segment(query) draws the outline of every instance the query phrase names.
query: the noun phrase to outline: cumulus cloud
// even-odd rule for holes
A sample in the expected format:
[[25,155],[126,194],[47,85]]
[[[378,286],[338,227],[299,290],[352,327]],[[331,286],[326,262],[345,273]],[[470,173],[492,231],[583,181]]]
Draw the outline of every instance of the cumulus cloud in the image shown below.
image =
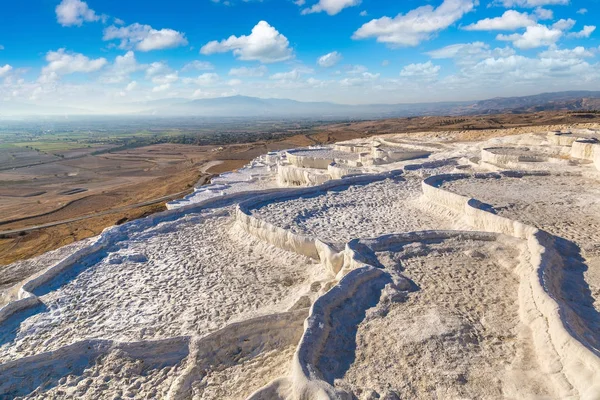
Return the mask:
[[319,0],[319,2],[311,7],[303,10],[301,14],[307,14],[314,13],[325,12],[329,15],[335,15],[342,11],[345,8],[356,6],[360,4],[362,0]]
[[184,78],[183,81],[186,84],[193,84],[201,86],[207,86],[212,85],[219,81],[219,75],[215,73],[204,73],[197,76],[199,77],[193,78]]
[[91,59],[79,53],[68,53],[64,48],[56,51],[49,51],[46,55],[46,60],[48,64],[42,68],[42,74],[40,78],[41,81],[49,81],[57,79],[60,75],[66,75],[76,73],[89,73],[97,71],[104,67],[107,63],[106,58]]
[[467,54],[480,54],[488,49],[490,46],[483,42],[474,42],[472,43],[463,43],[450,45],[445,47],[428,52],[426,54],[435,59],[442,59],[455,58],[462,55]]
[[402,77],[407,77],[423,79],[433,79],[437,77],[441,68],[439,65],[435,65],[430,61],[424,63],[416,63],[410,64],[406,66],[401,70],[400,75]]
[[363,72],[356,75],[355,73],[353,77],[345,78],[339,81],[339,85],[347,87],[358,86],[363,86],[366,84],[376,81],[380,78],[380,74],[378,73]]
[[138,87],[138,83],[136,81],[132,81],[126,86],[125,90],[128,92],[130,92],[134,90]]
[[510,47],[490,49],[489,45],[483,42],[474,42],[470,43],[461,43],[451,45],[425,53],[434,59],[453,59],[459,66],[472,65],[485,58],[494,57],[506,57],[515,54],[515,51]]
[[363,65],[347,65],[346,67],[345,65],[346,72],[347,74],[352,75],[362,74],[368,71],[367,67]]
[[212,70],[215,68],[214,67],[210,62],[204,61],[195,60],[184,65],[181,71],[200,70],[198,71],[205,70]]
[[341,53],[340,53],[336,51],[329,53],[322,56],[318,58],[317,63],[320,66],[325,68],[329,68],[334,66],[341,61],[342,57]]
[[265,75],[268,71],[267,67],[263,65],[256,67],[249,67],[231,68],[229,72],[229,76],[246,77],[261,77]]
[[127,53],[121,56],[117,56],[112,66],[106,71],[101,80],[106,83],[120,83],[129,79],[129,75],[146,67],[145,66],[138,64],[133,51],[128,51]]
[[579,46],[572,49],[552,49],[541,52],[539,55],[541,58],[562,59],[578,59],[589,58],[594,57],[594,54],[590,51],[581,46]]
[[398,14],[395,18],[383,17],[378,19],[374,19],[360,27],[353,35],[353,39],[359,39],[376,38],[378,42],[384,43],[394,46],[416,46],[423,41],[431,38],[434,34],[447,28],[461,18],[464,14],[473,10],[475,6],[475,0],[444,0],[443,3],[436,8],[430,5],[422,6],[410,11],[405,14]]
[[13,68],[11,65],[5,64],[4,66],[0,67],[0,77],[3,77],[9,73]]
[[171,71],[171,70],[167,64],[167,63],[160,61],[162,62],[154,62],[148,65],[146,69],[146,77],[149,78],[153,76],[161,74],[165,74]]
[[244,35],[237,37],[233,35],[226,39],[219,41],[212,41],[208,43],[201,48],[201,53],[207,55],[217,53],[223,53],[231,51],[238,59],[249,61],[256,60],[265,63],[271,63],[283,61],[290,59],[293,55],[293,50],[289,47],[289,43],[288,39],[265,21],[260,21],[252,30],[250,35]]
[[570,19],[561,19],[554,23],[552,26],[553,29],[564,31],[572,29],[576,22],[575,20],[568,18]]
[[104,30],[103,41],[121,40],[119,48],[125,49],[134,48],[140,51],[146,52],[154,50],[158,50],[172,48],[187,45],[188,42],[183,33],[170,29],[163,29],[157,30],[148,25],[144,25],[137,23],[128,26],[118,27],[113,25],[108,27]]
[[577,13],[578,14],[579,14],[583,15],[587,13],[589,11],[585,8],[582,8],[578,10]]
[[515,30],[521,28],[536,25],[536,21],[527,13],[521,13],[513,10],[509,10],[499,17],[483,19],[473,24],[464,27],[465,30],[476,31],[503,30]]
[[531,8],[550,5],[568,5],[570,0],[499,0],[498,2],[502,5],[507,8],[516,7],[524,7]]
[[165,84],[153,87],[152,92],[155,93],[163,92],[169,90],[171,87],[171,85],[167,83],[168,84]]
[[567,36],[570,38],[589,38],[592,33],[596,30],[596,26],[590,26],[586,25],[581,31],[569,33]]
[[156,75],[151,78],[152,83],[159,85],[171,84],[176,82],[180,79],[177,72],[172,72],[174,73],[170,73],[162,75]]
[[277,80],[284,80],[291,81],[298,80],[302,75],[307,74],[311,74],[315,71],[309,68],[299,67],[300,68],[295,68],[287,72],[282,72],[271,75],[268,79]]
[[598,78],[598,73],[595,67],[591,65],[580,57],[573,57],[573,53],[566,53],[542,54],[540,58],[530,58],[519,55],[513,55],[508,57],[490,58],[484,60],[464,71],[464,75],[472,80],[477,81],[481,84],[487,81],[497,85],[500,80],[514,85],[530,82],[538,84],[545,82],[552,82],[559,78],[573,83],[573,78],[577,77],[578,82]]
[[528,49],[546,46],[550,46],[556,43],[560,39],[563,34],[561,30],[553,28],[549,28],[543,25],[529,26],[526,31],[522,34],[505,35],[501,34],[497,36],[497,40],[512,42],[515,47],[522,49]]
[[57,20],[62,26],[80,26],[85,22],[92,22],[97,21],[103,18],[95,13],[95,11],[89,8],[86,2],[79,0],[62,0],[60,4],[55,9]]
[[554,18],[554,14],[552,10],[543,8],[544,7],[537,7],[534,12],[537,17],[541,20],[550,20]]

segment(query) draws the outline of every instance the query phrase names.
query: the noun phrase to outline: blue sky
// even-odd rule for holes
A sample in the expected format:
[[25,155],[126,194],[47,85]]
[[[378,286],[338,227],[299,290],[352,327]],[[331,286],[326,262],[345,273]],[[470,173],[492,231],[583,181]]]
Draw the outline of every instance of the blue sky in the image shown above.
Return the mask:
[[41,104],[57,104],[109,111],[128,103],[174,97],[201,98],[236,95],[289,98],[306,101],[331,101],[343,103],[397,103],[479,99],[500,96],[532,94],[544,91],[579,89],[600,90],[600,43],[595,24],[600,7],[600,0],[433,0],[429,1],[335,0],[172,0],[168,2],[152,0],[24,0],[5,4],[0,19],[0,94],[2,100]]

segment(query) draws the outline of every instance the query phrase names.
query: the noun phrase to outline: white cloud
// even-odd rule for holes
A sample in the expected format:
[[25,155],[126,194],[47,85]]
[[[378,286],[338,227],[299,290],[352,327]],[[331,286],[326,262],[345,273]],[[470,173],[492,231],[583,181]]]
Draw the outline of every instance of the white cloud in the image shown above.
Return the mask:
[[[508,57],[490,58],[483,60],[479,63],[463,71],[464,76],[481,85],[487,82],[497,86],[501,81],[511,85],[521,85],[525,83],[535,83],[535,88],[544,82],[548,82],[554,84],[557,79],[561,79],[565,82],[569,82],[572,88],[575,77],[577,82],[583,82],[592,79],[598,79],[597,69],[579,57],[573,57],[574,52],[561,54],[557,53],[552,54],[542,53],[540,58],[530,58],[519,55],[513,55]],[[576,49],[575,53],[582,52]]]
[[212,41],[208,43],[201,48],[201,54],[207,54],[222,53],[232,51],[235,56],[241,60],[257,60],[264,63],[270,63],[284,61],[292,58],[293,52],[289,45],[288,39],[265,21],[260,21],[252,30],[250,35],[237,37],[232,35],[227,39],[219,41]]
[[341,53],[335,51],[330,53],[329,53],[322,56],[318,58],[317,63],[320,67],[328,68],[332,67],[341,61],[342,57]]
[[367,67],[363,65],[349,65],[345,66],[347,74],[352,75],[362,74],[368,71]]
[[125,55],[117,56],[114,63],[104,74],[101,80],[106,83],[120,83],[129,79],[129,75],[146,67],[145,66],[138,64],[133,51],[128,51]]
[[103,39],[104,41],[121,40],[119,48],[126,49],[134,47],[138,50],[144,52],[172,48],[187,45],[188,42],[183,33],[170,29],[163,29],[157,30],[148,25],[143,25],[136,23],[124,27],[110,26],[105,29]]
[[207,86],[212,85],[219,81],[219,75],[215,73],[204,73],[195,78],[184,78],[183,81],[186,84],[195,84],[201,86]]
[[424,63],[418,63],[410,64],[406,66],[401,70],[400,75],[402,77],[407,77],[423,79],[428,80],[433,79],[437,77],[441,68],[439,65],[435,65],[430,61]]
[[339,81],[340,85],[346,87],[359,86],[363,86],[368,83],[378,80],[381,74],[377,73],[376,74],[367,72],[363,72],[350,78],[345,78]]
[[286,72],[282,72],[274,74],[269,77],[269,79],[278,80],[296,80],[300,77],[300,73],[296,70],[294,68],[294,70]]
[[562,59],[578,59],[589,58],[594,57],[594,54],[590,51],[581,46],[579,46],[572,49],[561,49],[563,50],[555,49],[551,49],[540,53],[539,55],[541,58]]
[[299,79],[302,75],[306,74],[310,74],[315,73],[313,69],[300,67],[299,68],[295,68],[287,72],[282,72],[271,75],[269,79],[275,80],[279,80],[294,81]]
[[128,92],[130,92],[134,90],[138,87],[138,83],[136,81],[132,81],[126,86],[125,90]]
[[267,67],[263,65],[256,67],[249,67],[231,68],[229,72],[229,76],[246,77],[261,77],[265,75],[268,71]]
[[171,87],[171,85],[167,83],[168,84],[165,84],[153,87],[152,92],[155,93],[163,92],[169,90]]
[[1,67],[0,68],[0,77],[3,77],[9,73],[9,72],[14,68],[10,65],[7,64]]
[[39,80],[46,81],[56,80],[60,75],[66,75],[76,73],[89,73],[97,71],[104,67],[107,63],[106,58],[91,59],[79,53],[67,53],[64,48],[56,51],[49,51],[46,56],[47,65],[42,68],[42,74]]
[[483,59],[491,57],[506,57],[515,54],[515,51],[510,47],[490,49],[489,45],[483,42],[474,42],[470,43],[463,43],[451,45],[425,53],[434,59],[452,59],[459,65],[465,66],[468,65],[472,65]]
[[232,86],[238,86],[242,84],[243,83],[242,80],[238,79],[230,79],[227,83],[227,85]]
[[536,25],[536,21],[527,13],[522,13],[512,10],[507,10],[502,16],[494,18],[486,18],[468,26],[464,27],[465,30],[476,31],[501,30],[514,30],[531,26]]
[[472,42],[474,43],[454,44],[425,53],[434,59],[440,59],[455,58],[461,56],[473,54],[477,55],[489,49],[489,45],[483,42]]
[[151,78],[152,83],[159,85],[171,84],[177,82],[179,79],[178,72],[173,72],[175,73],[170,73],[162,75],[156,75]]
[[368,12],[365,10],[362,11],[358,14],[363,17],[364,17],[368,16]]
[[200,70],[198,71],[205,70],[212,70],[215,68],[214,67],[210,62],[204,61],[195,60],[184,65],[181,71]]
[[590,26],[586,25],[581,31],[569,33],[568,36],[570,38],[589,38],[592,33],[596,30],[596,26]]
[[499,3],[508,8],[513,7],[524,7],[531,8],[550,5],[568,5],[570,0],[499,0]]
[[515,47],[523,49],[528,49],[546,46],[550,46],[556,43],[560,39],[563,34],[561,30],[549,28],[543,25],[537,25],[535,26],[527,27],[526,33],[520,34],[505,35],[501,34],[497,36],[497,40],[507,41],[511,41]]
[[579,14],[583,15],[587,13],[589,11],[585,8],[582,8],[578,10],[577,13],[578,14]]
[[55,9],[57,20],[62,26],[80,26],[85,22],[92,22],[100,20],[102,18],[96,14],[95,11],[89,8],[86,2],[79,0],[62,0],[60,4]]
[[362,0],[319,0],[319,2],[311,7],[303,10],[302,13],[303,14],[317,13],[325,11],[329,15],[335,15],[342,11],[344,8],[356,6],[360,4]]
[[552,10],[543,8],[544,7],[537,7],[534,12],[535,12],[536,16],[541,20],[550,20],[554,18],[554,14]]
[[572,29],[576,22],[575,20],[568,18],[570,19],[561,19],[556,22],[552,25],[552,28],[557,30],[566,31]]
[[161,74],[165,74],[171,71],[171,70],[168,65],[164,62],[154,62],[147,66],[146,71],[146,77],[148,78],[157,75]]
[[474,10],[476,0],[444,0],[442,4],[436,8],[430,5],[423,6],[410,11],[406,14],[399,14],[394,18],[384,17],[372,20],[359,28],[353,35],[353,39],[365,39],[375,37],[378,42],[385,43],[394,46],[416,46],[421,42],[430,38],[436,33],[447,28],[461,18],[464,14]]

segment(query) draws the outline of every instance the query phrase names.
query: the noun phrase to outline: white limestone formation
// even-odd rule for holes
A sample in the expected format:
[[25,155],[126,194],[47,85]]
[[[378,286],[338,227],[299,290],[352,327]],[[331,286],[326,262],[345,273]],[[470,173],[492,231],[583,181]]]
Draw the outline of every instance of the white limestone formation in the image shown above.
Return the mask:
[[10,302],[0,309],[0,398],[84,398],[248,399],[449,398],[600,398],[600,208],[600,153],[596,130],[573,130],[493,139],[486,142],[459,143],[438,137],[413,140],[398,135],[350,141],[333,146],[268,153],[237,172],[224,174],[184,199],[169,203],[169,211],[107,229],[97,237],[61,253],[39,257],[34,263],[48,263],[45,270],[5,293]]

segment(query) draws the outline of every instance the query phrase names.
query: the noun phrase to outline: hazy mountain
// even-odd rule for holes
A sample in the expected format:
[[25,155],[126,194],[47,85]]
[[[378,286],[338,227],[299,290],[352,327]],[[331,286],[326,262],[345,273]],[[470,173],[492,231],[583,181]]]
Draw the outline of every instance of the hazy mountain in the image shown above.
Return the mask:
[[[508,113],[520,113],[542,111],[566,111],[600,109],[600,91],[568,91],[517,97],[501,97],[477,101],[401,104],[384,104],[346,105],[327,102],[303,102],[287,99],[262,98],[243,96],[236,96],[191,100],[183,98],[172,98],[142,102],[124,103],[118,105],[118,115],[144,117],[150,116],[163,117],[243,117],[265,118],[274,117],[315,118],[330,119],[361,118],[370,119],[396,117],[439,115],[462,115]],[[91,111],[77,108],[42,106],[20,103],[0,101],[0,116],[39,115],[81,115],[102,114],[100,110]]]
[[600,91],[568,91],[564,92],[545,93],[529,96],[517,97],[495,98],[476,102],[474,106],[474,110],[482,114],[504,112],[508,111],[515,112],[525,112],[559,110],[586,110],[598,108],[600,97]]
[[0,101],[0,116],[21,116],[36,115],[40,116],[53,115],[79,115],[90,114],[92,113],[88,110],[69,107],[53,106],[44,106],[8,101]]
[[236,96],[185,101],[176,101],[147,109],[141,114],[164,116],[241,117],[310,117],[333,118],[337,117],[364,118],[419,116],[428,115],[461,115],[503,113],[515,113],[551,110],[583,110],[600,108],[600,92],[574,91],[568,92],[545,93],[531,96],[494,98],[481,101],[399,104],[345,105],[327,102],[303,102],[287,99],[261,98],[242,96]]
[[324,117],[379,117],[402,116],[421,114],[431,114],[442,111],[450,110],[454,107],[470,104],[465,102],[416,104],[399,104],[345,105],[328,102],[303,102],[287,99],[261,98],[242,96],[226,97],[194,100],[182,103],[178,103],[165,107],[158,107],[145,110],[143,114],[170,116],[202,116],[243,117]]

